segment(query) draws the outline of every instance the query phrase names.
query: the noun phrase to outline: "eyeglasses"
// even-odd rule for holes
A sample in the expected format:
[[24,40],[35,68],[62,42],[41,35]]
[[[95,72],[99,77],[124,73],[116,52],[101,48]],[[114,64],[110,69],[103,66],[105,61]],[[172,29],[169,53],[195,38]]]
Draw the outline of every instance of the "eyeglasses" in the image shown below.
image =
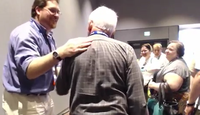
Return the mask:
[[61,15],[61,14],[60,10],[59,10],[55,8],[43,8],[46,10],[52,15],[57,15],[55,14]]

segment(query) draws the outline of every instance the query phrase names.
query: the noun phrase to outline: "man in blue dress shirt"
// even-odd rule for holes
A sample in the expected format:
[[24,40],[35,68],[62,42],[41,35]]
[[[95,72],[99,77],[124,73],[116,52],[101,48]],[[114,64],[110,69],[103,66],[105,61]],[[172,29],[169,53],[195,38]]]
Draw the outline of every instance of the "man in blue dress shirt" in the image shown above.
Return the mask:
[[90,39],[85,40],[80,38],[75,39],[71,39],[61,47],[56,48],[51,29],[55,28],[58,20],[60,12],[59,5],[59,0],[35,0],[32,6],[31,15],[32,16],[31,20],[19,26],[12,31],[10,37],[10,41],[8,47],[8,51],[7,58],[4,65],[3,70],[3,84],[5,88],[2,98],[2,107],[5,112],[5,114],[10,115],[53,115],[53,109],[54,103],[48,93],[54,89],[54,76],[58,71],[57,66],[60,61],[66,57],[70,57],[76,54],[87,50],[87,48],[91,43]]

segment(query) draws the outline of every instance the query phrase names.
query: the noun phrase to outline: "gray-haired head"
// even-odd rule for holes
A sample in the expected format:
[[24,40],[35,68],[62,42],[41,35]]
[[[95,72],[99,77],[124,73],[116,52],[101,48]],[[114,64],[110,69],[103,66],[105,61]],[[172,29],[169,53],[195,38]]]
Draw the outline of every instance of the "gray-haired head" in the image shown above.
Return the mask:
[[116,13],[116,12],[109,8],[104,6],[101,6],[97,8],[93,11],[91,13],[89,17],[88,23],[89,22],[91,22],[92,21],[94,25],[95,26],[100,29],[104,30],[105,31],[110,31],[108,32],[113,33],[115,30],[117,23],[118,17]]

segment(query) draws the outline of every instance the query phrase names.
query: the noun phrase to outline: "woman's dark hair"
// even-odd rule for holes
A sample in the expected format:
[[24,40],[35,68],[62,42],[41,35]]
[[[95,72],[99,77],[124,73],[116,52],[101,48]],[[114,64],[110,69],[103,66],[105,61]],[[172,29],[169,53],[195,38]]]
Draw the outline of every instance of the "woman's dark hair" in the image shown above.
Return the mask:
[[148,43],[144,44],[143,43],[142,47],[146,47],[149,51],[152,51],[152,46]]
[[59,0],[34,0],[31,11],[31,17],[34,18],[35,18],[35,17],[37,14],[35,9],[36,7],[43,8],[47,5],[47,1],[57,1],[55,2],[59,3]]
[[173,40],[168,43],[170,44],[171,43],[175,43],[177,48],[177,53],[180,58],[183,56],[184,56],[185,51],[184,44],[181,42],[177,40]]

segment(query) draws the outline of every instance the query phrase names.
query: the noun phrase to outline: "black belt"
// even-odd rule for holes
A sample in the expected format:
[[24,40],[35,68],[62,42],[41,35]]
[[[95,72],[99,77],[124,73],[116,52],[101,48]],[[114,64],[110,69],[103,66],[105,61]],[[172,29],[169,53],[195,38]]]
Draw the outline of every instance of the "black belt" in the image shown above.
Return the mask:
[[46,93],[32,93],[28,94],[25,95],[29,96],[31,95],[36,96],[44,96],[48,94]]

